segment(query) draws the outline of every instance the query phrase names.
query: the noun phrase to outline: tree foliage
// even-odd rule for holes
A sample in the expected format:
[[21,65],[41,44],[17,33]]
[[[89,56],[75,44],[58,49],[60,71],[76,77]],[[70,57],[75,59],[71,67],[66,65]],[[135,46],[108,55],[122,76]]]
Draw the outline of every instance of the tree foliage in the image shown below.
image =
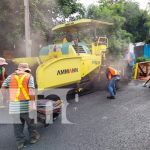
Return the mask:
[[109,41],[110,41],[109,45],[109,49],[112,54],[118,54],[116,55],[122,54],[123,50],[128,44],[130,42],[136,42],[147,41],[150,39],[149,35],[150,31],[150,16],[147,11],[143,10],[140,9],[138,3],[128,0],[129,1],[121,0],[114,1],[106,0],[99,0],[99,4],[97,5],[90,5],[87,10],[87,17],[90,18],[102,20],[111,22],[115,23],[112,29],[109,33],[110,37]]
[[125,3],[123,17],[127,18],[126,19],[126,21],[124,25],[124,29],[128,32],[132,34],[132,42],[134,42],[147,41],[147,40],[149,37],[148,31],[147,33],[149,26],[150,20],[149,16],[150,17],[147,11],[143,10],[140,9],[138,3],[134,2],[130,2],[130,1]]
[[[30,4],[29,3],[30,9],[30,19],[31,33],[32,45],[32,49],[39,49],[40,44],[46,43],[51,40],[50,33],[51,28],[56,24],[60,22],[65,21],[66,18],[74,20],[74,19],[84,15],[84,9],[82,5],[75,0],[55,0],[57,1],[51,0],[29,0]],[[0,5],[0,28],[1,26],[0,34],[0,49],[2,50],[7,49],[11,50],[15,48],[18,49],[24,49],[24,39],[25,41],[24,34],[24,1],[22,0],[1,0]],[[77,14],[73,16],[72,17],[73,14]]]
[[[76,18],[76,19],[84,16],[84,12],[85,10],[82,4],[77,2],[77,0],[68,0],[70,1],[66,0],[57,0],[59,10],[61,10],[60,14],[61,14],[64,20],[67,18],[72,19],[70,20],[74,19],[73,20]],[[72,17],[72,15],[75,15],[76,17]]]
[[[99,0],[98,5],[90,5],[86,11],[83,5],[76,0],[30,0],[30,20],[31,30],[32,48],[33,50],[38,49],[40,45],[45,44],[52,41],[51,36],[51,28],[55,25],[59,23],[64,22],[71,20],[75,20],[79,18],[86,18],[84,17],[100,20],[112,22],[114,23],[113,27],[106,32],[102,31],[97,31],[102,34],[106,34],[109,38],[109,51],[113,54],[121,55],[123,53],[123,49],[127,46],[129,42],[139,42],[144,41],[148,43],[150,42],[150,15],[148,11],[150,10],[149,4],[147,10],[140,10],[138,3],[131,0]],[[10,50],[15,48],[19,50],[24,48],[24,4],[23,0],[1,0],[0,5],[0,50],[8,49]]]
[[93,5],[91,5],[88,9],[87,17],[90,18],[106,21],[111,22],[115,23],[114,24],[111,30],[111,31],[108,32],[109,40],[109,49],[111,53],[121,55],[122,51],[122,48],[126,46],[130,39],[131,34],[127,32],[127,31],[123,29],[123,26],[126,20],[126,18],[121,15],[124,11],[124,1],[122,0],[116,3],[110,3],[110,1],[108,0],[101,0],[97,6]]

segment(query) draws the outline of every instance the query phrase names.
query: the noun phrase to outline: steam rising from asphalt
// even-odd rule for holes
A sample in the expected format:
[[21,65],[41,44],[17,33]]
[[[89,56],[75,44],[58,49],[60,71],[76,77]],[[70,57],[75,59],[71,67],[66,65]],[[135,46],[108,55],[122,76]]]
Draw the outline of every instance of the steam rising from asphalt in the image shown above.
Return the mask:
[[[35,2],[31,0],[29,0],[30,2],[30,10],[29,8],[30,14],[30,20],[31,34],[30,32],[31,38],[31,42],[30,42],[32,49],[32,56],[38,55],[40,48],[44,46],[44,45],[48,45],[48,42],[51,42],[51,34],[50,29],[53,27],[54,23],[54,19],[57,14],[54,14],[54,10],[56,7],[57,6],[56,1],[52,0],[49,0],[48,5],[44,4],[44,2],[43,1],[39,1],[39,3],[35,6],[34,4]],[[25,41],[24,16],[24,1],[14,0],[8,0],[9,9],[11,9],[10,12],[14,12],[10,15],[10,22],[14,22],[13,23],[14,28],[10,29],[12,30],[10,34],[14,32],[18,32],[20,34],[16,35],[19,37],[14,37],[14,44],[15,56],[13,57],[25,57]],[[43,30],[44,28],[44,32]]]

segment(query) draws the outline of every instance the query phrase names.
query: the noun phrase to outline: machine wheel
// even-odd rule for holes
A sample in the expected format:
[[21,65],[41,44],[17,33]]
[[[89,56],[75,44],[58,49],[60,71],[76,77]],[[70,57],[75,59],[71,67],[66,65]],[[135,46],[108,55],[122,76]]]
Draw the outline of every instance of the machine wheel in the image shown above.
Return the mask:
[[70,100],[75,98],[75,93],[76,93],[74,89],[69,91],[68,92],[66,96],[66,100]]
[[47,99],[54,101],[60,100],[60,97],[56,95],[52,94],[53,95],[48,95],[48,96],[44,98]]

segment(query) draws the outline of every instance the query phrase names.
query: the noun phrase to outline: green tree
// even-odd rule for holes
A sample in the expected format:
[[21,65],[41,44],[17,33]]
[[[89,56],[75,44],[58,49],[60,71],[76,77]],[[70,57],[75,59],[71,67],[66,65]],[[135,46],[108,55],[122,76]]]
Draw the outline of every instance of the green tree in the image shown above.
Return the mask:
[[129,1],[125,3],[124,8],[124,13],[121,15],[126,18],[125,24],[124,25],[124,29],[128,32],[132,34],[132,42],[137,42],[146,41],[149,36],[149,32],[150,26],[149,27],[150,21],[150,17],[147,11],[143,10],[140,9],[138,3],[130,1]]
[[109,49],[111,53],[120,55],[123,51],[124,47],[126,47],[129,42],[142,42],[140,41],[150,42],[150,15],[147,10],[141,10],[138,3],[130,0],[127,1],[123,0],[111,1],[113,0],[99,0],[99,5],[92,5],[88,8],[87,13],[87,17],[90,18],[102,20],[111,22],[115,23],[111,31],[109,31],[110,38],[110,42]]
[[66,0],[57,0],[58,6],[59,11],[60,9],[59,13],[61,16],[64,22],[67,17],[69,20],[74,20],[80,18],[82,18],[84,16],[85,10],[85,9],[81,3],[77,2],[77,0],[68,0],[70,1]]
[[[30,21],[31,29],[32,49],[33,51],[39,49],[39,46],[47,43],[52,41],[51,36],[51,32],[50,32],[52,27],[60,22],[64,22],[66,18],[74,20],[74,18],[79,18],[84,15],[84,9],[82,5],[75,0],[55,0],[57,1],[51,0],[30,0]],[[21,51],[21,49],[24,50],[24,1],[18,0],[1,0],[0,5],[0,26],[2,30],[0,30],[0,49],[2,50],[7,49],[11,50],[15,48]],[[71,16],[73,15],[71,14],[77,14],[75,15]]]
[[99,5],[93,5],[89,6],[88,10],[87,11],[87,17],[90,18],[106,21],[113,22],[114,24],[112,28],[107,32],[109,39],[109,49],[110,53],[117,55],[121,55],[123,52],[123,48],[127,46],[127,45],[130,41],[130,39],[132,36],[130,33],[123,29],[123,26],[126,20],[126,18],[122,16],[122,14],[124,11],[124,5],[125,1],[123,0],[122,0],[115,2],[114,1],[110,3],[110,0],[100,0],[99,3]]

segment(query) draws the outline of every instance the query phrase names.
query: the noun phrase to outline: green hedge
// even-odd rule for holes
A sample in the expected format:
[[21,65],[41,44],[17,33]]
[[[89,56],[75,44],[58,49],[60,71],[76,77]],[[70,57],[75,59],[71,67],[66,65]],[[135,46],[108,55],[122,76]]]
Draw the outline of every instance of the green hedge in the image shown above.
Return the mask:
[[141,62],[150,61],[150,59],[143,57],[138,57],[135,61],[135,63]]

